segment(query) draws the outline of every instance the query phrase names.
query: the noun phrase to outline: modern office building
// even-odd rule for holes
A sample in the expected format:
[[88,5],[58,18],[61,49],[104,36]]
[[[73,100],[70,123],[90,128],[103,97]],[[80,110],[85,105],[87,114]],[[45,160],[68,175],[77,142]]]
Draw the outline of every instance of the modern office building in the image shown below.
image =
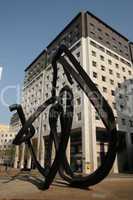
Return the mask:
[[[22,104],[27,118],[35,111],[38,105],[39,105],[51,96],[52,80],[52,73],[51,60],[53,55],[61,44],[65,44],[70,49],[73,54],[104,96],[108,101],[114,112],[116,119],[118,118],[116,109],[115,94],[116,88],[121,88],[121,84],[126,80],[132,78],[133,74],[133,44],[124,36],[97,17],[89,12],[81,12],[71,21],[47,47],[25,70],[25,75],[22,99]],[[72,88],[74,95],[74,118],[72,128],[70,141],[68,146],[67,153],[73,169],[88,173],[95,170],[101,161],[101,151],[107,152],[108,135],[98,115],[86,96],[83,93],[76,82],[73,83]],[[48,113],[49,109],[48,109],[33,123],[36,128],[36,133],[32,141],[33,144],[36,150],[37,157],[43,167],[44,164],[44,156],[47,145],[47,137],[49,133]],[[16,158],[22,157],[19,161],[21,169],[25,163],[29,169],[32,164],[32,159],[30,155],[25,154],[26,150],[25,144],[22,144],[21,155]],[[57,91],[59,92],[62,87],[66,84],[69,84],[62,67],[59,64],[58,69],[58,78]],[[118,172],[118,156],[111,171]],[[121,131],[117,123],[118,129],[120,135]]]

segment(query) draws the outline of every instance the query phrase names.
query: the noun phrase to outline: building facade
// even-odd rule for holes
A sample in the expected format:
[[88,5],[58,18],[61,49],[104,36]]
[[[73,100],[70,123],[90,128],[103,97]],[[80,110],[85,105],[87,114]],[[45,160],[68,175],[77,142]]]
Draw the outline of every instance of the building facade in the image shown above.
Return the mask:
[[15,136],[15,132],[14,132],[10,130],[8,125],[5,125],[1,124],[0,127],[0,164],[6,164],[6,162],[10,161],[10,156],[12,148],[12,143],[13,139]]
[[[80,12],[64,29],[30,65],[25,70],[25,76],[22,97],[22,104],[27,118],[34,112],[39,105],[51,96],[52,82],[52,73],[51,60],[53,55],[60,45],[64,44],[68,47],[84,69],[96,85],[105,98],[107,99],[114,112],[116,119],[118,118],[116,109],[115,92],[116,88],[121,88],[121,84],[126,80],[132,78],[133,74],[133,44],[125,37],[90,12]],[[73,170],[82,171],[88,173],[95,170],[100,165],[101,159],[101,152],[106,153],[108,144],[108,136],[102,122],[97,113],[85,95],[81,90],[76,82],[73,83],[72,88],[74,95],[74,116],[70,140],[68,145],[67,154]],[[48,113],[49,109],[46,109],[33,124],[36,128],[36,133],[32,141],[33,144],[36,151],[37,157],[43,167],[44,165],[44,157],[47,146],[47,137],[49,133]],[[26,147],[24,143],[20,152],[18,149],[18,154],[22,155],[16,157],[16,163],[20,162],[19,166],[23,168],[25,164],[28,168],[32,168],[32,159],[30,155],[25,156]],[[58,65],[58,76],[57,91],[59,92],[62,87],[67,84],[69,85],[65,74],[61,65]],[[118,158],[116,158],[113,169],[114,172],[118,172]],[[60,131],[59,123],[58,125],[58,131]],[[117,123],[118,131],[119,127]]]
[[132,105],[133,99],[133,79],[127,79],[129,80],[126,80],[121,84],[121,88],[117,89],[119,88],[116,89],[116,94],[115,96],[116,102],[117,120],[120,132],[120,140],[121,146],[119,147],[118,154],[118,160],[119,170],[123,172],[127,172],[127,171],[131,173],[133,172],[133,103]]

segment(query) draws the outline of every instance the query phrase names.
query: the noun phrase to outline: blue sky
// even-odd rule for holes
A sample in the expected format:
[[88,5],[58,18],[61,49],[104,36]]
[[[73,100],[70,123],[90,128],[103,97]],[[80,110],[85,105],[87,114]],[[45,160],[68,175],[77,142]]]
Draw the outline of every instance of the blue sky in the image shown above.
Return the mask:
[[113,1],[105,0],[66,0],[68,1],[59,0],[0,0],[0,63],[3,67],[2,79],[0,81],[0,123],[8,123],[11,115],[9,111],[7,106],[3,105],[2,95],[4,94],[5,103],[10,104],[16,102],[16,88],[9,89],[4,92],[3,88],[7,88],[9,85],[14,86],[21,86],[23,82],[24,74],[24,70],[32,61],[49,43],[78,12],[82,10],[88,10],[95,14],[114,28],[133,41],[133,0],[111,0]]

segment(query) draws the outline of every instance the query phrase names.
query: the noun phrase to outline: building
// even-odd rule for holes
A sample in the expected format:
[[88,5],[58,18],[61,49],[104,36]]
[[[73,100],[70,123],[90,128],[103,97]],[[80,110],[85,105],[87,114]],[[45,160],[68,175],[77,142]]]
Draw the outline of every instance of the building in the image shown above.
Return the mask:
[[133,79],[127,79],[129,80],[126,80],[121,84],[121,88],[118,89],[117,87],[116,92],[116,96],[115,94],[116,102],[117,120],[119,129],[121,145],[119,148],[118,155],[118,160],[119,170],[123,172],[128,172],[132,173],[133,171],[133,102]]
[[[104,96],[108,101],[114,112],[115,117],[117,118],[116,104],[115,99],[115,92],[116,88],[120,88],[122,83],[127,79],[132,78],[133,72],[133,44],[124,36],[97,17],[89,12],[80,12],[47,47],[25,70],[25,75],[22,99],[22,104],[27,118],[35,111],[38,105],[39,105],[51,96],[51,86],[52,77],[51,58],[61,44],[65,44],[71,51],[80,63]],[[108,136],[101,120],[93,107],[85,95],[80,89],[75,81],[72,87],[74,94],[75,107],[73,124],[72,128],[71,137],[67,151],[67,154],[74,170],[81,170],[86,173],[96,169],[99,164],[100,164],[101,160],[100,152],[102,151],[106,152]],[[43,167],[44,164],[44,153],[47,146],[47,135],[49,134],[48,113],[48,109],[33,123],[36,128],[36,133],[32,141],[33,144],[36,150],[37,157]],[[20,167],[24,167],[24,162],[29,169],[32,164],[32,160],[31,155],[25,156],[25,144],[22,144]],[[59,91],[64,85],[68,83],[62,67],[59,64],[58,69],[58,79],[57,90]],[[114,172],[118,172],[117,157],[113,167]],[[79,169],[78,163],[81,164],[82,168]],[[77,164],[76,159],[79,159]]]
[[4,164],[9,161],[10,161],[11,152],[12,148],[12,143],[13,139],[15,136],[15,132],[13,132],[9,130],[9,126],[7,125],[5,125],[1,124],[0,127],[0,164]]

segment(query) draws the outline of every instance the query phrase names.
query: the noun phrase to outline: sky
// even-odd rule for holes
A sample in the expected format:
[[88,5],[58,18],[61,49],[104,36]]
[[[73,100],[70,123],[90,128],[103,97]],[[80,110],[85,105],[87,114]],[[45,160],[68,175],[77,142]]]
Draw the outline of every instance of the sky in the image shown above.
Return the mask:
[[78,12],[83,11],[89,11],[96,15],[115,29],[124,35],[130,40],[133,41],[133,0],[67,0],[9,0],[0,0],[0,67],[2,66],[3,69],[0,81],[0,123],[8,124],[10,120],[11,114],[7,106],[20,101],[20,97],[19,99],[21,88],[23,84],[24,74],[24,70],[38,55],[56,36],[71,20]]

